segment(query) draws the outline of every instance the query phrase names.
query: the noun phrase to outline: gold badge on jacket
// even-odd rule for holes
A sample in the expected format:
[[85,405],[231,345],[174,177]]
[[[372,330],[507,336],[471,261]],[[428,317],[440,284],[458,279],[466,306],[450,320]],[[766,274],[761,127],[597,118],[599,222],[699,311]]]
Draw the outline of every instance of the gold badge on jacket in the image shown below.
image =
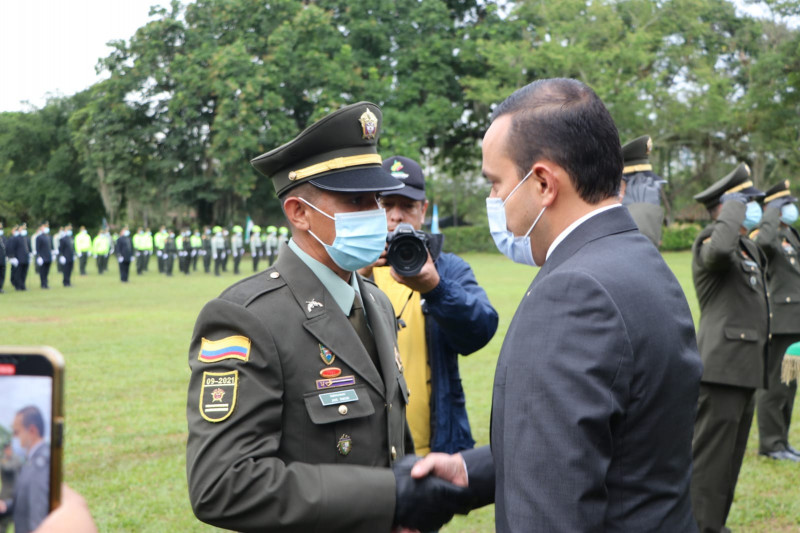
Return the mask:
[[337,449],[340,455],[347,456],[351,452],[352,448],[352,441],[350,436],[344,433],[339,439],[337,445]]
[[234,370],[227,372],[203,372],[199,404],[199,410],[202,417],[209,422],[220,422],[228,418],[232,413],[236,404],[238,385],[238,371]]

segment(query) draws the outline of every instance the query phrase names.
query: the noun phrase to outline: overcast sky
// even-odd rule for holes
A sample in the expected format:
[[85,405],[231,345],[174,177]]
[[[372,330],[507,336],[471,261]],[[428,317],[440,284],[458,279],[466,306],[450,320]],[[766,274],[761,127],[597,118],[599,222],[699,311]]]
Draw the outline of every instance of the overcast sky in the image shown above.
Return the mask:
[[[48,95],[68,96],[87,88],[100,79],[95,72],[95,66],[99,58],[107,56],[111,50],[105,45],[109,40],[129,39],[137,28],[148,22],[148,13],[151,5],[169,5],[169,0],[0,0],[0,112],[29,110],[30,106],[22,102],[27,101],[37,108],[42,108]],[[761,10],[757,7],[748,6],[747,10],[756,14]],[[744,4],[744,0],[735,0],[741,8]]]
[[26,100],[39,109],[43,106],[49,93],[53,95],[71,95],[90,86],[98,80],[95,69],[98,58],[107,56],[111,50],[105,45],[108,41],[120,39],[128,40],[138,28],[147,22],[150,5],[169,5],[167,0],[0,0],[0,91],[0,111],[17,111],[30,109],[21,102]]

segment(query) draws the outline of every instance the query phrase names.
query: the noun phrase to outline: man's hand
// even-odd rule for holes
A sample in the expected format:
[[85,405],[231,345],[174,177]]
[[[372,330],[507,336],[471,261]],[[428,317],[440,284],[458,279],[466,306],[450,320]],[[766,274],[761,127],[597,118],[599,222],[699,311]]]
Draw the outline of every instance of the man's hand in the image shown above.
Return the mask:
[[453,455],[442,453],[432,452],[415,464],[411,471],[411,478],[418,479],[431,475],[441,478],[460,487],[468,487],[468,479],[464,461],[460,453],[453,454]]
[[88,507],[83,497],[69,488],[66,484],[62,484],[62,500],[60,506],[51,513],[48,516],[33,533],[58,533],[66,531],[77,533],[96,533],[97,529],[92,518]]
[[396,483],[396,497],[395,516],[393,525],[424,531],[437,530],[451,519],[455,513],[464,514],[469,513],[470,507],[465,503],[468,499],[466,495],[467,489],[458,487],[435,476],[427,476],[420,479],[411,478],[411,469],[420,458],[410,455],[395,463],[393,467]]
[[791,203],[787,197],[782,197],[771,201],[765,206],[768,208],[774,208],[780,210],[786,203]]
[[63,265],[66,263],[66,257],[64,256],[60,256],[59,259],[59,263]]
[[359,269],[358,272],[362,277],[370,278],[372,276],[373,268],[385,266],[387,264],[386,259],[387,251],[388,250],[384,249],[379,258],[375,263],[366,267]]
[[721,196],[720,201],[723,204],[729,201],[738,201],[744,204],[748,204],[748,197],[744,194],[740,192],[736,192],[732,193],[728,193]]
[[[418,274],[414,276],[400,276],[392,267],[390,274],[395,281],[407,286],[413,290],[422,294],[432,291],[440,283],[440,277],[430,254],[428,252],[428,259]],[[383,254],[379,262],[384,258]],[[375,266],[381,266],[376,262]]]

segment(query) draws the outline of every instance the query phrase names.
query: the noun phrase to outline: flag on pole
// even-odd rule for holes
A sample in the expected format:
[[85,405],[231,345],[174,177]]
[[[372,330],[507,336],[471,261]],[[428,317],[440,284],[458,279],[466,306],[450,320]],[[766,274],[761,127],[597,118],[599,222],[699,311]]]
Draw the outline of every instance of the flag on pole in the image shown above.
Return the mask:
[[245,235],[245,243],[249,243],[251,230],[254,225],[254,224],[249,214],[246,218]]
[[433,204],[433,210],[431,224],[431,233],[436,234],[440,233],[439,227],[438,208],[438,204]]

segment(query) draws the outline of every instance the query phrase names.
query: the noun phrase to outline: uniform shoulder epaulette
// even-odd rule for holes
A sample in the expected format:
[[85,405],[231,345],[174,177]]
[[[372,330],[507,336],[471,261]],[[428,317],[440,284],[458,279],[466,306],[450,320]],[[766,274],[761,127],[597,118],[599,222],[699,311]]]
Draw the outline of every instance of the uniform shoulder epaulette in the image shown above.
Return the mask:
[[754,229],[753,232],[752,230],[748,236],[751,240],[753,239],[759,234],[760,230],[761,229]]
[[279,275],[272,277],[272,273],[278,274],[276,270],[272,268],[241,280],[227,288],[220,296],[220,298],[242,305],[246,307],[254,300],[263,295],[284,286],[285,282]]

